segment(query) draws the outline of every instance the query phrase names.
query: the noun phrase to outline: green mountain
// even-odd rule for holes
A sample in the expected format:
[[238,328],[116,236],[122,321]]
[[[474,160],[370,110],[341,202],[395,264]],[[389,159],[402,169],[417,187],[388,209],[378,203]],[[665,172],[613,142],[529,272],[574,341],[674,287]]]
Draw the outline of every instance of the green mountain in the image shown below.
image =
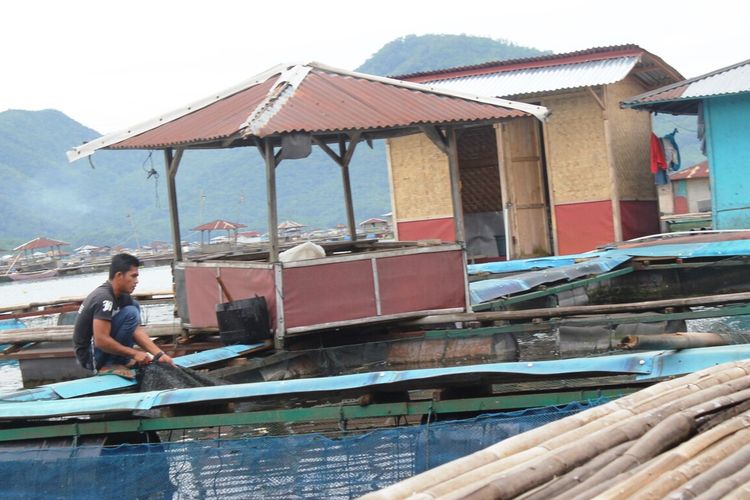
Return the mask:
[[[92,162],[83,159],[69,165],[64,153],[73,146],[101,135],[54,110],[30,111],[11,110],[0,113],[0,174],[6,182],[0,183],[0,198],[4,217],[0,218],[0,247],[9,248],[40,235],[64,240],[73,244],[122,244],[131,246],[169,238],[168,206],[164,179],[163,155],[159,152],[137,151],[99,151],[92,158]],[[243,148],[221,151],[189,151],[185,153],[177,178],[182,235],[190,240],[196,237],[189,229],[203,222],[219,218],[240,222],[255,230],[266,232],[266,205],[263,161],[255,148]],[[294,219],[310,227],[330,227],[346,222],[340,168],[321,152],[316,151],[308,159],[282,162],[277,170],[279,220]],[[355,214],[359,221],[389,211],[388,179],[382,153],[360,145],[350,168]],[[153,168],[157,175],[148,175]]]
[[378,75],[401,75],[424,71],[476,64],[493,61],[531,57],[552,53],[550,52],[516,45],[506,40],[466,35],[450,35],[430,34],[421,36],[409,35],[389,42],[356,70],[361,72]]

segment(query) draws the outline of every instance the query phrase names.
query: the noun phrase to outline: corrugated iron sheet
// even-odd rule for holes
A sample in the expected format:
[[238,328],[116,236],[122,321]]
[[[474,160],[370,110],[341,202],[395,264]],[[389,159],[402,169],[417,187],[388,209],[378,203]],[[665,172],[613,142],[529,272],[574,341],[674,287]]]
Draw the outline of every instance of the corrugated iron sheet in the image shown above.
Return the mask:
[[623,102],[625,107],[648,107],[649,103],[683,101],[716,96],[750,92],[750,59],[726,68],[720,69],[698,77],[667,86],[645,93]]
[[425,82],[425,84],[433,87],[492,96],[510,96],[598,85],[607,85],[623,80],[641,59],[637,56],[625,56],[612,59],[607,59],[552,66],[540,67],[475,75],[436,81]]
[[155,149],[192,146],[229,147],[231,140],[249,137],[263,138],[298,132],[323,134],[344,131],[373,131],[416,126],[422,124],[440,124],[494,121],[531,114],[541,119],[547,114],[546,108],[476,95],[458,95],[454,92],[331,68],[317,63],[303,65],[282,66],[276,73],[269,71],[242,87],[200,101],[195,109],[185,114],[185,108],[127,130],[105,136],[67,152],[71,162],[102,148],[121,149]]
[[237,230],[235,229],[246,227],[246,225],[244,224],[226,221],[224,220],[215,220],[210,222],[203,224],[192,229],[192,231],[202,231],[225,230]]
[[327,377],[227,385],[209,387],[89,397],[66,400],[0,403],[0,419],[23,419],[150,409],[166,405],[187,404],[211,401],[227,401],[266,397],[284,397],[290,395],[330,393],[347,390],[382,388],[388,387],[396,390],[414,386],[432,386],[449,381],[506,380],[519,377],[562,375],[611,374],[634,374],[638,380],[649,380],[688,373],[724,362],[746,359],[750,353],[750,345],[732,345],[727,346],[687,349],[676,351],[654,351],[630,354],[558,360],[485,364],[438,368],[376,372]]
[[703,161],[698,164],[688,168],[681,170],[670,175],[670,180],[675,181],[675,180],[690,179],[705,178],[709,177],[709,169],[707,161]]

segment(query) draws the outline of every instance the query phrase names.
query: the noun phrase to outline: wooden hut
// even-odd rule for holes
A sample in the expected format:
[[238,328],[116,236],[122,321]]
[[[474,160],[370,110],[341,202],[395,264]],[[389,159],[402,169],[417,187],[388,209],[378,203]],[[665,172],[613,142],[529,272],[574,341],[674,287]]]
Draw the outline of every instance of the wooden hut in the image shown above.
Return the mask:
[[750,59],[688,80],[684,80],[631,98],[622,103],[624,107],[663,113],[697,115],[699,120],[699,137],[702,141],[711,169],[710,177],[711,209],[714,230],[750,228],[750,207],[747,200],[747,194],[750,188]]
[[[276,348],[284,348],[287,337],[325,329],[335,332],[336,328],[443,312],[462,312],[470,307],[464,249],[459,243],[425,245],[358,242],[348,167],[358,144],[426,131],[448,161],[450,195],[458,200],[458,168],[455,135],[464,127],[532,117],[544,119],[549,112],[541,106],[493,98],[479,98],[411,83],[337,69],[317,63],[279,65],[240,84],[142,124],[93,140],[68,152],[71,161],[91,155],[98,149],[164,149],[175,259],[176,300],[183,327],[198,330],[217,326],[216,306],[232,296],[234,300],[262,295],[267,299]],[[217,149],[242,146],[260,150],[265,162],[269,237],[268,250],[225,259],[222,255],[194,261],[184,259],[181,251],[179,218],[175,180],[183,152],[190,149]],[[279,258],[276,171],[282,161],[304,159],[315,144],[340,167],[350,242],[329,244],[326,258],[284,263]],[[464,242],[463,229],[459,219],[453,241]],[[215,284],[219,276],[227,290]]]
[[[543,254],[585,251],[605,243],[658,232],[658,210],[655,187],[649,169],[650,116],[620,109],[619,103],[624,97],[682,79],[681,75],[659,58],[634,44],[517,60],[505,61],[403,76],[404,80],[475,95],[498,96],[545,106],[552,113],[544,124],[528,117],[494,125],[483,125],[464,130],[458,139],[461,198],[469,257],[517,258]],[[439,238],[451,242],[455,222],[450,195],[447,162],[427,136],[421,134],[389,140],[388,154],[394,227],[399,240]]]

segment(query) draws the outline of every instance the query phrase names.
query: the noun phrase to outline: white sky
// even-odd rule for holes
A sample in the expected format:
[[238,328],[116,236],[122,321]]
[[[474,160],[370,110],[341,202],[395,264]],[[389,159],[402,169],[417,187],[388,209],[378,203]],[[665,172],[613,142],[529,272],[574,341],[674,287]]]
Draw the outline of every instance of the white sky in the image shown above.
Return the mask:
[[3,0],[0,5],[0,110],[53,108],[102,133],[113,132],[231,86],[281,62],[314,60],[346,69],[354,69],[386,43],[403,35],[435,33],[475,35],[506,39],[520,45],[561,52],[632,42],[663,58],[686,77],[692,77],[750,58],[749,3],[720,0],[647,1],[525,0],[452,0],[307,1],[149,0]]

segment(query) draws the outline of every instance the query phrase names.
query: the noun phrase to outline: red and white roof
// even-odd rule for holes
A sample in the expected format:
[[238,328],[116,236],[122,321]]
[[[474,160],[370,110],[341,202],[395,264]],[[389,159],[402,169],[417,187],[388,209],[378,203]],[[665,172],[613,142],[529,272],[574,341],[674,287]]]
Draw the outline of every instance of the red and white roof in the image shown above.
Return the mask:
[[227,147],[234,146],[249,138],[270,138],[292,133],[304,133],[322,135],[348,131],[382,131],[426,125],[496,121],[530,114],[543,120],[549,112],[544,107],[441,89],[392,79],[341,70],[317,63],[280,65],[234,87],[172,112],[113,134],[106,135],[69,151],[68,158],[72,161],[89,155],[98,149],[143,149]]
[[709,178],[709,169],[707,161],[703,161],[691,167],[685,168],[671,174],[669,179],[672,181],[687,179]]

